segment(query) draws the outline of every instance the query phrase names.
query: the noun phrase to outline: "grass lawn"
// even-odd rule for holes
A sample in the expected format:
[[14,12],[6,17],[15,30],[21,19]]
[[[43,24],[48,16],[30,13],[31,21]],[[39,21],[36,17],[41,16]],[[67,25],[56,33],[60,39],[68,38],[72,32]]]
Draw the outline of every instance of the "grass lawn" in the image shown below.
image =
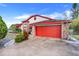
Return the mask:
[[73,37],[79,40],[79,35],[72,35]]

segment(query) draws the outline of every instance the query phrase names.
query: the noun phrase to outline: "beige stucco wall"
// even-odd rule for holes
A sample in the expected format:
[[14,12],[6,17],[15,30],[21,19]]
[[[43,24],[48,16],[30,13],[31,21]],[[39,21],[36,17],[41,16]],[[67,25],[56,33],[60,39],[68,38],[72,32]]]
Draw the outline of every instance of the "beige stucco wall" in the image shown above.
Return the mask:
[[48,20],[48,19],[37,16],[36,15],[36,19],[35,21],[33,16],[29,21],[29,24],[38,22]]
[[25,30],[27,32],[29,32],[29,23],[25,22],[27,23],[23,23],[21,26],[22,31]]

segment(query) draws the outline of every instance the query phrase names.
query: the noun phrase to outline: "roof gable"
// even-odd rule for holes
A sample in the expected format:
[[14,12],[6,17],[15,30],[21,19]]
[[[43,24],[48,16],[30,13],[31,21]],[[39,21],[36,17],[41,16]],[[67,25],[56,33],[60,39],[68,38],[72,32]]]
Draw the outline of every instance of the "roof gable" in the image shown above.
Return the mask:
[[[30,24],[38,23],[40,22],[49,21],[54,21],[61,22],[62,21],[64,23],[70,23],[72,21],[68,20],[58,20],[50,18],[45,16],[37,15],[33,15],[31,16],[27,19],[23,21],[22,22],[19,26],[20,26],[24,23],[28,22]],[[37,20],[37,16],[38,17],[45,19],[45,20],[42,20],[40,21],[40,18],[37,23],[36,21],[34,22],[32,22],[33,20]],[[30,22],[29,19],[30,21],[31,19],[31,23]],[[33,19],[32,20],[32,18],[33,18]],[[46,19],[47,19],[48,20],[46,20]]]
[[37,15],[33,15],[31,16],[27,19],[21,22],[24,22],[22,23],[29,22],[30,19],[34,17],[34,19],[35,21],[37,16],[38,17],[44,18],[50,20],[56,20],[45,16]]

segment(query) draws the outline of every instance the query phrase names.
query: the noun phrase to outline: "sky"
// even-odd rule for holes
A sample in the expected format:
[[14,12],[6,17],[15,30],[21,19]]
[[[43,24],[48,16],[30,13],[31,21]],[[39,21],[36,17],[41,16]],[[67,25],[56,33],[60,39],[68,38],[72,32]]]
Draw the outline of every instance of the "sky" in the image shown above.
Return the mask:
[[32,15],[36,15],[35,14],[46,16],[54,19],[64,19],[63,13],[64,15],[64,13],[69,17],[70,17],[72,5],[71,3],[0,3],[0,16],[2,16],[3,20],[4,20],[8,27],[12,25],[11,24],[21,23],[22,21],[26,19]]

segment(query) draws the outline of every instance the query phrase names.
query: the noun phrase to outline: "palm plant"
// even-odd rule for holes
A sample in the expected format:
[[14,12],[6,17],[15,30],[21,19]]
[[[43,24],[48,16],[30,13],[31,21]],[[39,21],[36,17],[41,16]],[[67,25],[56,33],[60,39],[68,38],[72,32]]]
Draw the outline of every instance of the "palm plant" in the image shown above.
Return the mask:
[[76,19],[77,18],[79,13],[78,4],[77,3],[73,3],[72,8],[72,19]]

